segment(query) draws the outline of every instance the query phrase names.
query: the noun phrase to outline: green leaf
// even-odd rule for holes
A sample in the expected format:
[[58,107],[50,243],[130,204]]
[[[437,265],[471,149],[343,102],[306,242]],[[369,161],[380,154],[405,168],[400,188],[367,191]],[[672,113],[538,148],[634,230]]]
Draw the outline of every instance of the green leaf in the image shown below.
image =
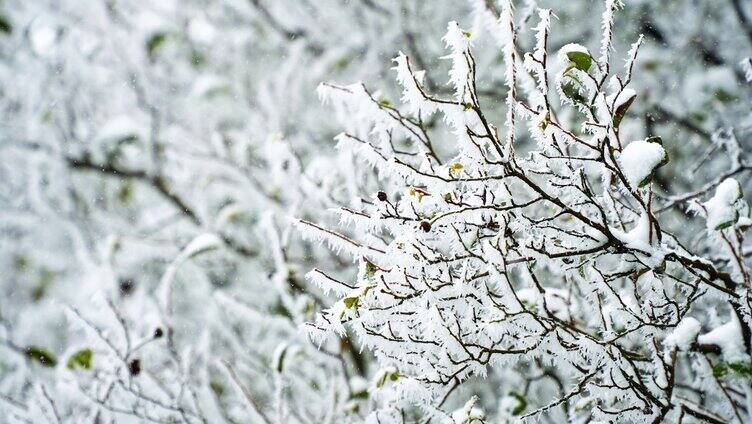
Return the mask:
[[282,373],[282,372],[284,368],[284,361],[287,354],[287,352],[288,348],[286,346],[279,355],[276,366],[276,369],[278,373]]
[[36,281],[31,290],[31,296],[34,301],[38,301],[43,298],[47,291],[47,290],[54,280],[55,278],[55,273],[51,270],[45,267],[41,267],[37,272],[38,273]]
[[43,121],[46,122],[52,122],[52,121],[54,117],[54,110],[50,108],[48,108],[43,112],[42,117]]
[[277,300],[272,306],[269,312],[274,315],[282,316],[286,318],[293,319],[293,315],[280,299]]
[[577,270],[581,278],[585,279],[586,277],[584,266],[584,264],[577,267]]
[[370,290],[371,290],[377,286],[374,284],[369,284],[362,289],[362,296],[366,296]]
[[6,34],[11,34],[12,30],[12,25],[6,16],[0,15],[0,32],[2,32]]
[[167,39],[167,34],[163,32],[159,32],[154,34],[147,40],[146,47],[147,52],[148,56],[152,59],[154,58],[159,48],[164,44]]
[[16,254],[13,258],[13,267],[15,271],[19,273],[23,272],[27,270],[29,266],[29,261],[27,257],[21,254]]
[[333,66],[335,70],[340,71],[346,69],[350,62],[350,58],[347,56],[343,56],[336,61]]
[[614,127],[618,128],[621,122],[627,111],[636,98],[636,92],[615,108],[613,121]]
[[645,60],[643,61],[642,62],[642,68],[647,71],[653,71],[657,70],[660,66],[660,62],[656,60]]
[[588,53],[577,51],[571,51],[566,54],[568,59],[574,64],[576,68],[585,72],[589,70],[592,64],[592,57]]
[[393,382],[398,380],[400,376],[397,370],[392,371],[388,369],[384,369],[386,370],[381,371],[381,374],[376,382],[376,388],[382,388],[387,381],[391,381]]
[[128,134],[116,140],[114,143],[119,148],[124,147],[122,146],[127,146],[136,144],[139,140],[139,138],[137,134]]
[[190,59],[191,63],[195,68],[199,68],[205,64],[207,60],[204,54],[197,50],[192,50],[191,52]]
[[515,416],[519,415],[525,410],[527,406],[527,402],[525,397],[516,391],[512,391],[509,395],[514,398],[518,401],[518,405],[510,413]]
[[565,96],[575,103],[580,103],[585,104],[587,100],[582,93],[581,89],[582,85],[580,81],[575,77],[570,74],[566,74],[562,80],[561,86],[562,90]]
[[221,381],[220,381],[216,379],[212,379],[209,383],[209,386],[213,393],[219,398],[221,398],[225,392],[225,388]]
[[307,299],[304,303],[301,312],[303,315],[307,316],[311,314],[315,311],[315,303],[313,299]]
[[362,391],[353,392],[351,396],[352,399],[367,399],[369,396],[369,394],[367,390],[360,390]]
[[129,181],[124,181],[118,189],[117,196],[118,200],[123,204],[128,204],[132,200],[133,196],[133,184]]
[[546,110],[539,121],[537,127],[542,130],[540,131],[545,131],[548,125],[550,118],[550,114],[548,110]]
[[734,94],[727,91],[721,88],[721,89],[716,90],[714,94],[713,95],[716,99],[723,103],[728,103],[733,101],[737,99],[737,98]]
[[373,263],[369,260],[367,258],[363,257],[365,272],[366,277],[373,277],[378,269],[378,267]]
[[666,261],[664,257],[658,264],[653,267],[654,272],[661,274],[665,273],[666,267]]
[[67,362],[67,368],[72,369],[80,368],[88,370],[91,369],[91,365],[93,353],[92,349],[88,348],[84,348],[76,352],[70,356]]
[[732,220],[726,221],[719,224],[715,227],[715,230],[719,231],[727,228],[731,226],[737,222],[738,220],[738,216],[737,216]]
[[713,372],[714,376],[719,377],[719,378],[724,377],[730,373],[731,372],[731,368],[726,363],[722,363],[713,367]]
[[31,360],[37,362],[41,365],[47,367],[56,367],[57,361],[53,354],[43,348],[35,346],[27,346],[24,350],[27,357]]
[[719,378],[723,377],[728,374],[729,370],[726,363],[720,362],[722,363],[714,364],[712,368],[712,373],[714,377]]
[[747,376],[752,376],[752,362],[733,362],[728,364],[729,369],[731,369],[734,373]]
[[651,172],[650,174],[638,183],[638,187],[642,188],[643,187],[647,185],[651,182],[654,175],[654,172]]
[[533,303],[526,299],[520,299],[520,301],[524,309],[531,312],[536,313],[537,311],[537,304]]
[[614,333],[618,336],[621,336],[626,333],[627,329],[626,327],[618,323],[614,323],[612,319],[612,329]]
[[366,272],[369,276],[373,276],[375,273],[377,269],[377,267],[372,262],[368,261],[366,261]]
[[357,414],[360,410],[360,404],[356,401],[355,400],[355,395],[354,395],[350,398],[354,400],[352,400],[346,404],[345,403],[344,409],[347,414]]
[[377,381],[376,383],[376,387],[379,388],[383,387],[383,386],[385,383],[388,376],[388,373],[384,373]]

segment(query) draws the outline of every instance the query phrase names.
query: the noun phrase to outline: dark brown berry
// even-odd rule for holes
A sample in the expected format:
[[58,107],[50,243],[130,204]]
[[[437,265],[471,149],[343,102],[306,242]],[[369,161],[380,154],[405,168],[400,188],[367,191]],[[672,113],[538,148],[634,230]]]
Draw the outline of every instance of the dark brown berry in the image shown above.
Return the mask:
[[380,191],[377,193],[377,197],[379,201],[383,201],[382,202],[387,200],[387,195],[384,191]]
[[135,287],[135,283],[133,279],[129,278],[123,278],[118,281],[120,294],[123,296],[127,296],[131,294],[133,291]]
[[132,376],[136,376],[140,374],[141,370],[141,364],[139,359],[133,359],[129,364],[129,371]]
[[156,339],[160,338],[162,337],[164,333],[162,329],[163,328],[157,327],[154,331],[153,337]]
[[428,232],[431,230],[431,226],[430,222],[426,221],[421,221],[420,226],[420,227],[424,232]]

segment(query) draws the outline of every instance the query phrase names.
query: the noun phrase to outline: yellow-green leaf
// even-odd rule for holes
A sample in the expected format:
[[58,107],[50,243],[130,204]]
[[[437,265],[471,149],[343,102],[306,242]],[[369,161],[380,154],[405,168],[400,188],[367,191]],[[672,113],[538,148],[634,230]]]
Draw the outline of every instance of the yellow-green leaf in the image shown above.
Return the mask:
[[80,368],[85,370],[91,369],[91,365],[93,353],[92,349],[88,348],[84,348],[76,352],[70,356],[67,362],[67,368],[72,369]]
[[350,296],[352,297],[347,297],[343,299],[343,302],[345,306],[349,309],[354,308],[352,307],[357,306],[359,298],[356,296]]

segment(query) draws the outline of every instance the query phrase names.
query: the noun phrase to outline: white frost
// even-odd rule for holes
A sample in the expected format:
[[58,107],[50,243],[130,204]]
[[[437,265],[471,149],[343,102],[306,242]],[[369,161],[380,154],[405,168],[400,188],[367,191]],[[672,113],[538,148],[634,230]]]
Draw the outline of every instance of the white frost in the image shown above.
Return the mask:
[[38,54],[44,55],[49,53],[53,47],[57,38],[57,31],[53,28],[49,26],[38,26],[30,31],[30,37],[33,50]]
[[674,329],[672,333],[665,338],[664,343],[666,346],[675,347],[680,350],[688,350],[691,344],[696,340],[701,328],[701,324],[697,319],[690,317],[684,317]]
[[452,414],[452,419],[455,424],[479,424],[485,421],[485,413],[480,409],[475,407],[475,403],[477,402],[477,397],[472,397],[462,408],[455,410]]
[[617,237],[629,247],[647,252],[651,251],[650,234],[651,228],[649,215],[644,211],[636,222],[634,227],[627,233],[623,233],[617,230],[614,233]]
[[196,18],[191,20],[188,29],[188,34],[191,40],[197,43],[205,44],[207,45],[212,43],[216,37],[217,31],[213,25],[205,19],[201,18]]
[[587,48],[579,44],[575,43],[571,43],[563,46],[558,52],[563,56],[564,59],[568,60],[566,55],[570,53],[581,53],[590,54]]
[[748,57],[741,61],[740,63],[745,74],[745,79],[748,83],[752,82],[752,58]]
[[213,233],[204,233],[194,238],[183,250],[177,258],[181,261],[193,257],[197,255],[220,247],[222,243],[221,239]]
[[354,394],[358,394],[368,392],[369,384],[367,380],[359,376],[355,376],[350,379],[350,383],[351,389]]
[[607,102],[612,105],[612,110],[617,110],[622,107],[622,106],[636,97],[636,91],[630,88],[625,88],[617,95],[615,93],[608,97]]
[[515,410],[524,406],[522,399],[511,394],[502,398],[500,403],[499,410],[501,416],[510,419],[514,417]]
[[738,213],[735,205],[742,195],[741,187],[738,181],[732,178],[728,178],[718,185],[714,196],[706,202],[703,205],[707,214],[706,224],[709,231],[721,229],[737,221],[738,217]]
[[113,118],[106,122],[101,128],[97,138],[103,142],[112,142],[132,138],[138,138],[142,135],[142,131],[139,125],[132,119],[128,116],[122,115]]
[[729,361],[733,361],[746,360],[748,356],[745,352],[745,348],[742,335],[742,331],[740,323],[736,316],[733,313],[731,320],[727,323],[720,326],[705,334],[701,335],[697,338],[697,342],[701,344],[713,344],[720,347],[724,360]]
[[191,91],[192,95],[198,98],[206,97],[210,97],[229,89],[228,83],[216,75],[210,74],[202,75],[195,80]]
[[625,147],[619,159],[621,167],[629,183],[633,188],[637,188],[649,178],[656,168],[662,164],[667,158],[667,154],[665,150],[659,143],[642,140],[635,140]]

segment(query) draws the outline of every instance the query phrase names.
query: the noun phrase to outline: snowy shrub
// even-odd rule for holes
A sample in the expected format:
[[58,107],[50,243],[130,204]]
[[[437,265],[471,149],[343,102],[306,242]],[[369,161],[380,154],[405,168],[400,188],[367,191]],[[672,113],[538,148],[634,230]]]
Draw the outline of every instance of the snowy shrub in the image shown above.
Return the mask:
[[[368,373],[369,358],[347,343],[312,344],[299,329],[326,302],[321,293],[306,284],[301,271],[317,264],[346,269],[332,254],[294,237],[288,215],[299,214],[318,220],[334,199],[351,197],[324,157],[314,156],[328,144],[337,122],[326,123],[328,112],[319,106],[315,86],[324,77],[368,78],[377,73],[381,55],[405,34],[393,19],[446,22],[449,17],[420,5],[342,6],[338,0],[316,2],[301,9],[273,1],[115,1],[44,0],[1,2],[0,15],[9,26],[0,35],[0,106],[4,116],[0,134],[0,214],[0,422],[258,422],[336,422],[369,409],[361,386]],[[354,37],[348,25],[323,29],[322,24],[360,20],[366,23]],[[413,34],[413,42],[422,44],[423,34]]]
[[[748,168],[735,138],[725,136],[728,171],[701,190],[672,196],[656,194],[655,179],[671,166],[671,152],[682,148],[682,140],[663,139],[660,134],[637,135],[626,123],[637,117],[628,110],[644,101],[633,81],[643,38],[637,36],[623,60],[612,59],[613,21],[621,2],[608,0],[602,17],[600,45],[591,50],[576,43],[559,48],[559,60],[552,60],[549,44],[552,10],[538,9],[533,51],[522,54],[517,39],[519,33],[512,3],[504,1],[497,21],[488,29],[500,43],[504,67],[492,71],[504,75],[506,115],[500,128],[478,96],[479,72],[472,46],[483,40],[451,21],[445,34],[451,96],[433,94],[424,84],[426,73],[402,52],[394,60],[404,108],[383,101],[363,85],[320,85],[321,98],[338,112],[347,129],[337,137],[339,151],[360,158],[365,165],[352,179],[378,174],[378,190],[364,195],[357,208],[344,207],[338,212],[349,228],[339,232],[301,219],[298,226],[309,238],[323,240],[358,263],[358,278],[339,280],[316,268],[308,278],[341,298],[309,325],[309,334],[317,342],[354,334],[355,339],[375,356],[382,370],[371,388],[379,407],[367,418],[372,422],[399,422],[406,416],[455,423],[486,422],[486,415],[505,420],[527,419],[554,422],[652,422],[749,420],[750,334],[749,275],[743,239],[751,220],[736,174]],[[501,398],[498,411],[481,411],[475,396],[455,412],[445,404],[456,389],[497,373],[506,380],[494,392]],[[678,203],[690,204],[699,216],[685,216],[683,220],[706,221],[707,232],[700,238],[664,227],[667,213]],[[521,137],[529,137],[534,143],[520,144]]]

